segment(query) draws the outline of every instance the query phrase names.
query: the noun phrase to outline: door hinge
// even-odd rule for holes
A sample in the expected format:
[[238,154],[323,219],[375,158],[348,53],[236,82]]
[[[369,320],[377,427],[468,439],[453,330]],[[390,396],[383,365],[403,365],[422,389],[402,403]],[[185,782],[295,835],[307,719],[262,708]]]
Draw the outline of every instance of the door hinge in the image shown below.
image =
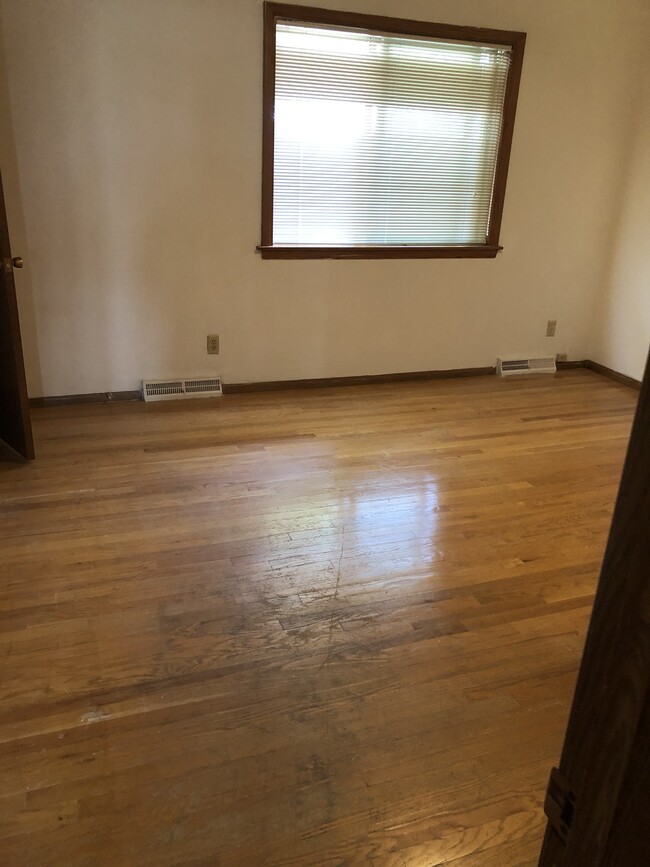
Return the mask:
[[553,829],[563,843],[567,843],[568,838],[572,823],[575,808],[576,796],[568,781],[557,768],[553,768],[551,772],[544,805],[544,811]]

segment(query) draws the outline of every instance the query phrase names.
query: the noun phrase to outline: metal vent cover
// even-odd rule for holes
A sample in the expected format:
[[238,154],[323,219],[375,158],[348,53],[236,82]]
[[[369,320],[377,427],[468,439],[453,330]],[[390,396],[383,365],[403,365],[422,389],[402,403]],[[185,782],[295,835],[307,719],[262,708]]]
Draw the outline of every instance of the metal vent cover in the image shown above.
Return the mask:
[[557,371],[555,357],[536,357],[538,358],[497,359],[497,375],[504,376],[543,373],[554,373]]
[[142,392],[145,402],[165,400],[223,396],[221,377],[204,378],[179,379],[171,380],[154,380],[142,382]]

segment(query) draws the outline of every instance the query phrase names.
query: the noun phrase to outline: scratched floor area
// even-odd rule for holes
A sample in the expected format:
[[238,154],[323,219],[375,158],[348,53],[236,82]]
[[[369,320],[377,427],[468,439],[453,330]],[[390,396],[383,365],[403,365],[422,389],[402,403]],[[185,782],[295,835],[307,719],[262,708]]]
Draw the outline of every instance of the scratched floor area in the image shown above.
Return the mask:
[[525,867],[535,865],[543,830],[542,800],[549,770],[558,756],[635,404],[635,392],[584,370],[510,382],[490,378],[230,396],[214,401],[69,407],[34,412],[37,459],[31,466],[0,462],[0,860],[7,867],[84,867],[322,865]]

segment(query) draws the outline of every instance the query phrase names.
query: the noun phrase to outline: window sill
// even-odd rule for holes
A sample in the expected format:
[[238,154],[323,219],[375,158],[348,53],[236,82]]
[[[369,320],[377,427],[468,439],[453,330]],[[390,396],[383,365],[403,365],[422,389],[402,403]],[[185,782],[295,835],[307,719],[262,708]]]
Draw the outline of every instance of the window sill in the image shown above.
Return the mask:
[[433,246],[371,246],[323,247],[291,246],[262,246],[257,248],[263,259],[415,259],[442,258],[495,258],[502,247],[498,246],[478,245]]

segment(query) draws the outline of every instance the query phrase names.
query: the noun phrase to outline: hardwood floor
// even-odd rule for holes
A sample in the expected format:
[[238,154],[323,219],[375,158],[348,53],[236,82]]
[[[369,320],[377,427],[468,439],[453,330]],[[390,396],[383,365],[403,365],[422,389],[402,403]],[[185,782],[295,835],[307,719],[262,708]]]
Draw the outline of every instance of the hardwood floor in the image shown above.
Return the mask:
[[33,412],[38,460],[32,465],[0,464],[0,863],[6,867],[179,865],[372,865],[522,867],[536,864],[543,830],[542,801],[549,770],[558,757],[637,394],[586,370],[509,382],[488,378],[235,396],[208,402],[64,407]]

